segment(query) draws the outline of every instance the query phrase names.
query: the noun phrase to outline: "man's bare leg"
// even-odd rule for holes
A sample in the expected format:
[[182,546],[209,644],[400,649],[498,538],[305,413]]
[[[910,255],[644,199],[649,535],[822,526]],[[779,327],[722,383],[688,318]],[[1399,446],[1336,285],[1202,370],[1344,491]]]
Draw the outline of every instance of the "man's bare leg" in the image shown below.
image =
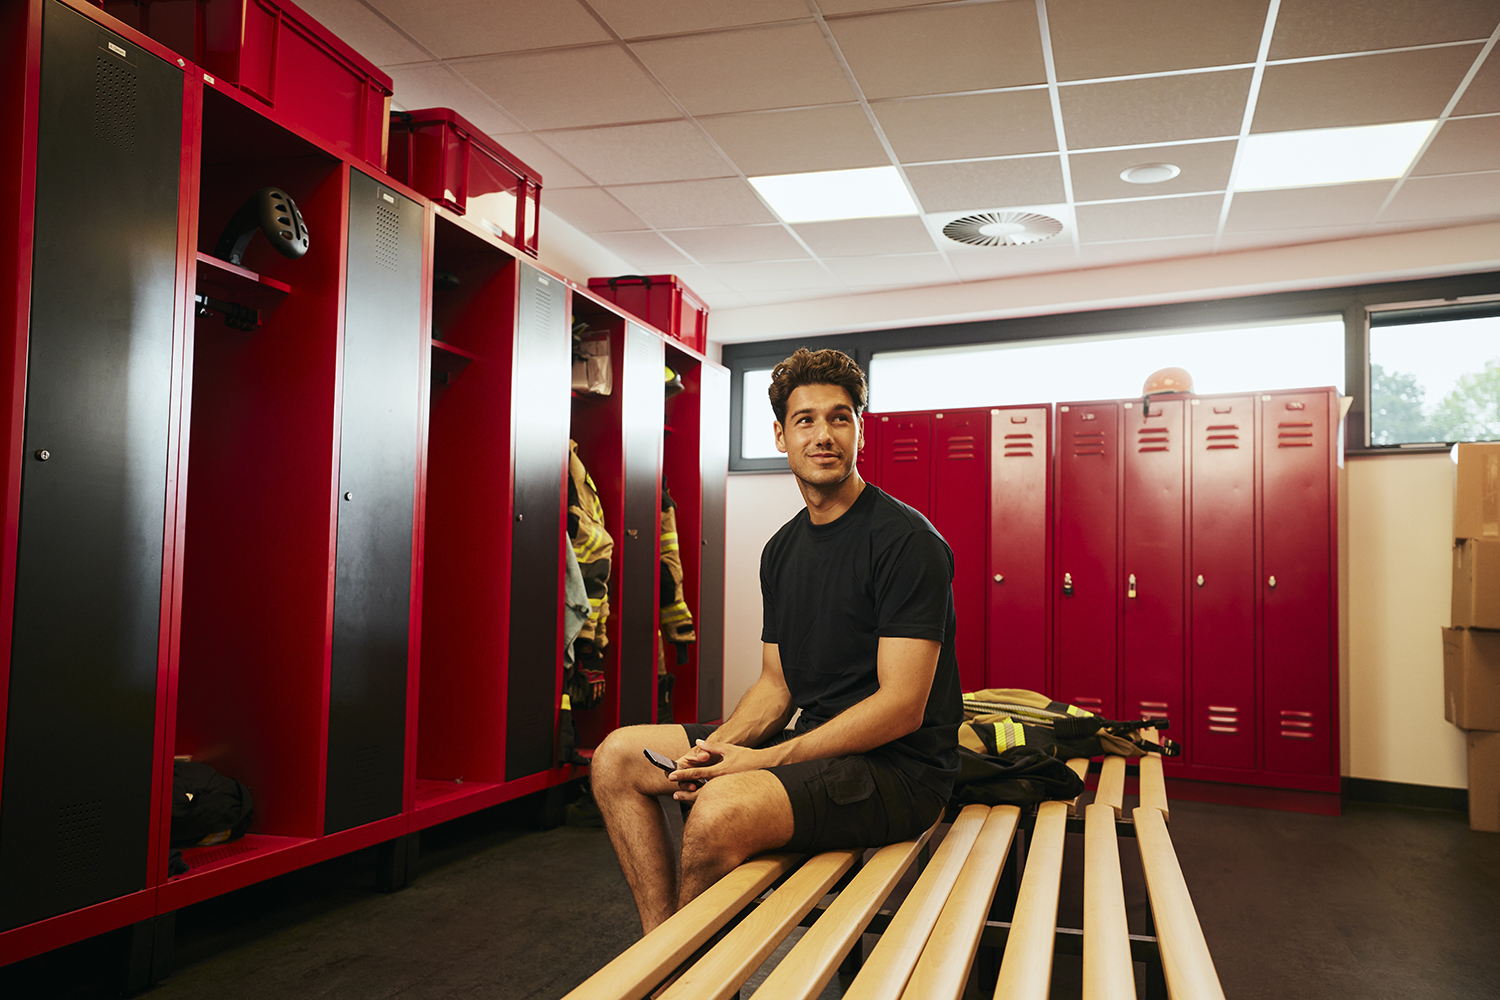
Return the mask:
[[748,771],[714,778],[702,787],[684,826],[681,882],[676,903],[679,909],[750,856],[782,846],[790,840],[794,831],[792,807],[784,787],[776,777],[767,771]]
[[665,773],[650,763],[641,752],[647,747],[676,760],[690,749],[684,729],[677,725],[639,726],[615,730],[598,746],[591,764],[591,785],[622,870],[634,896],[645,932],[649,932],[676,911],[679,892],[677,862],[659,797],[676,791],[678,786],[666,780]]

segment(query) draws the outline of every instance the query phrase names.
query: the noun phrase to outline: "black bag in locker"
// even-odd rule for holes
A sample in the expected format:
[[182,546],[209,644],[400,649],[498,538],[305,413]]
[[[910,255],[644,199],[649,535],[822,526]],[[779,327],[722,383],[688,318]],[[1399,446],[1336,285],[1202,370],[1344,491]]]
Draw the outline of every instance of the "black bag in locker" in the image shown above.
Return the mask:
[[170,846],[176,848],[213,845],[234,840],[246,835],[253,816],[253,798],[248,788],[237,780],[221,774],[209,765],[199,762],[178,760],[174,762]]

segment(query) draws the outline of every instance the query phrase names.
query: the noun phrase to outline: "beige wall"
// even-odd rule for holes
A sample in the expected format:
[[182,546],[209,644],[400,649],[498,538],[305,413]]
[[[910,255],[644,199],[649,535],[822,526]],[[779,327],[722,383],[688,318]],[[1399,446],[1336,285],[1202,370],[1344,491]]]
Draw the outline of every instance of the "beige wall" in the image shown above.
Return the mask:
[[[1347,618],[1342,694],[1344,706],[1344,773],[1354,777],[1448,787],[1466,786],[1464,735],[1443,720],[1440,627],[1449,623],[1453,467],[1446,455],[1399,455],[1349,460],[1345,476],[1343,584]],[[790,474],[731,475],[727,495],[725,707],[732,707],[758,675],[760,611],[758,572],[760,550],[768,539],[802,504]]]

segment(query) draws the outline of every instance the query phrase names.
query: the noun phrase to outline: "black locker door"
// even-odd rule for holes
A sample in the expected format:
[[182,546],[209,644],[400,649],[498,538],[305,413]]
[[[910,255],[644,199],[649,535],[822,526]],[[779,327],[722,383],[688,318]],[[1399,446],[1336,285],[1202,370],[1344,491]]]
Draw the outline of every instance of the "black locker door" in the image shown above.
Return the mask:
[[505,773],[508,781],[543,771],[555,763],[554,741],[561,648],[563,509],[570,414],[571,342],[564,285],[531,266],[520,262],[513,390],[514,474],[510,630],[507,688]]
[[729,429],[729,376],[727,371],[704,364],[700,370],[700,472],[702,487],[702,547],[700,599],[697,611],[699,650],[698,699],[698,722],[709,722],[723,718],[723,673],[726,495]]
[[44,7],[25,445],[3,791],[0,795],[0,930],[146,888],[151,799],[175,292],[183,73],[56,2]]
[[329,720],[325,832],[332,833],[399,813],[402,807],[414,501],[422,362],[421,286],[423,211],[418,204],[357,171],[351,171],[340,438],[336,567]]
[[645,328],[627,323],[622,381],[622,408],[625,488],[620,640],[620,722],[621,726],[654,722],[659,563],[658,531],[664,403],[664,350],[662,340]]

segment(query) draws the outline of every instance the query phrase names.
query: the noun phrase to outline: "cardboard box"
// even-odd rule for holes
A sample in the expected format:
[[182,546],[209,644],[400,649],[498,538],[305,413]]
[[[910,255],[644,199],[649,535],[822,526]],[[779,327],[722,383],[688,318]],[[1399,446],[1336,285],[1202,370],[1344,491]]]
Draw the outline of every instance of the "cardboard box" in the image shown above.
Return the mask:
[[1473,831],[1500,832],[1500,732],[1469,732],[1468,737],[1468,787],[1470,827]]
[[1443,631],[1445,719],[1461,729],[1500,731],[1500,631],[1454,628],[1447,628]]
[[1453,454],[1457,469],[1454,538],[1500,538],[1500,443],[1464,443],[1455,446]]
[[1460,539],[1454,547],[1451,616],[1451,625],[1456,628],[1500,629],[1500,540],[1467,539]]

